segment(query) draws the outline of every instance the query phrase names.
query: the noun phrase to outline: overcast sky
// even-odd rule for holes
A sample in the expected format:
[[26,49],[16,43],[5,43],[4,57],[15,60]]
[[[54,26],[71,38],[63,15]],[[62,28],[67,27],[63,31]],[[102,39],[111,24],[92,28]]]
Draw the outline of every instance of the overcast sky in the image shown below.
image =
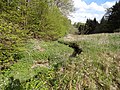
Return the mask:
[[116,1],[119,1],[117,0],[73,0],[74,2],[75,11],[72,13],[71,12],[71,16],[69,18],[71,19],[72,23],[77,22],[81,22],[85,23],[87,18],[89,19],[93,19],[95,17],[99,22],[100,20],[105,13],[106,8],[108,8],[114,5]]

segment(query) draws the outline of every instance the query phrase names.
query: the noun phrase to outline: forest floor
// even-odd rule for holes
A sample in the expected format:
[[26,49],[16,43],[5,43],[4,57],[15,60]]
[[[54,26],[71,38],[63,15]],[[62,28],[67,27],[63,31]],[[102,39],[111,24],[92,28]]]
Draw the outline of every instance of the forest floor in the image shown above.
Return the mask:
[[[15,82],[17,78],[20,82],[22,87],[26,90],[84,90],[119,90],[120,88],[120,33],[106,34],[102,33],[104,34],[83,35],[76,35],[70,34],[62,38],[57,41],[53,41],[49,42],[34,40],[29,40],[26,44],[24,48],[24,51],[20,52],[19,53],[21,58],[7,70],[2,71],[2,74],[0,74],[0,88],[1,90],[7,86],[8,88],[9,84],[9,77],[13,77]],[[75,43],[78,47],[82,49],[82,52],[77,54],[73,57],[70,56],[74,53],[74,48],[71,48],[70,45],[71,43]],[[62,43],[59,42],[64,42]]]

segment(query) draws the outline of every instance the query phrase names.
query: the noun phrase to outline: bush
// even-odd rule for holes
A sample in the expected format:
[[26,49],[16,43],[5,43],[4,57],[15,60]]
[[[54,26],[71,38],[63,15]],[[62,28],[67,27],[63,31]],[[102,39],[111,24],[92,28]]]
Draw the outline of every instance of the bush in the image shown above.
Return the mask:
[[23,36],[24,38],[25,34],[22,30],[21,31],[16,23],[15,25],[12,23],[7,23],[3,20],[1,18],[0,23],[1,23],[0,28],[0,61],[1,69],[7,68],[9,65],[13,63],[13,61],[17,60],[18,59],[19,59],[18,53],[20,49],[18,48],[22,45],[21,43],[23,40]]

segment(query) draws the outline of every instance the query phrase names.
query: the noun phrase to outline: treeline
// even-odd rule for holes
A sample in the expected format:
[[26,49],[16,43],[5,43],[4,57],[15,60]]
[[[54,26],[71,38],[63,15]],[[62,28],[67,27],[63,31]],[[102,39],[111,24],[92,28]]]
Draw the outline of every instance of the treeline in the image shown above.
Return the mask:
[[[1,0],[0,3],[0,18],[1,24],[8,23],[8,26],[10,22],[11,23],[18,26],[19,28],[19,30],[24,30],[22,31],[23,33],[25,32],[26,34],[35,38],[49,39],[51,40],[56,39],[64,35],[67,31],[69,27],[70,22],[69,21],[65,16],[67,14],[63,15],[63,12],[70,12],[67,10],[71,10],[69,6],[66,4],[70,4],[70,0]],[[62,7],[64,6],[65,8]]]
[[74,23],[74,25],[77,29],[78,27],[78,33],[81,34],[90,34],[94,33],[94,32],[96,28],[99,24],[97,20],[96,19],[95,17],[94,20],[88,19],[87,19],[86,23],[82,23],[78,22],[79,23]]
[[[19,57],[17,55],[20,49],[21,46],[22,48],[22,43],[28,40],[28,38],[33,38],[45,40],[55,40],[65,35],[69,29],[70,23],[66,16],[72,9],[72,1],[70,0],[0,0],[0,69],[2,64],[2,66],[4,66],[3,64],[17,60]],[[67,11],[66,12],[66,13],[63,12]]]
[[78,28],[79,35],[80,34],[87,34],[102,33],[109,33],[120,32],[120,15],[119,17],[120,13],[120,0],[119,2],[115,2],[117,3],[110,8],[108,8],[105,14],[102,18],[99,24],[95,17],[93,20],[89,19],[87,19],[86,23],[82,23],[78,22],[79,23],[74,23],[74,25],[77,29]]

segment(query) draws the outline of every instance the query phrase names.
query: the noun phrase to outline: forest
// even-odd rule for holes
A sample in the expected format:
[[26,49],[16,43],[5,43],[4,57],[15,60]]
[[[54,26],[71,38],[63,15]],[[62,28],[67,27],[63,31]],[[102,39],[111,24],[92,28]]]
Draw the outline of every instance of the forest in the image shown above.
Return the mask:
[[120,32],[120,1],[116,2],[113,6],[107,9],[105,13],[100,22],[97,21],[95,17],[92,21],[92,19],[87,19],[85,23],[77,22],[72,25],[71,20],[67,18],[74,9],[73,0],[0,0],[0,90],[119,90],[120,88]]
[[120,8],[119,10],[120,6],[120,1],[118,2],[116,2],[116,4],[112,6],[113,7],[107,9],[106,12],[102,18],[100,22],[100,24],[96,19],[95,17],[93,20],[89,19],[86,20],[86,23],[80,23],[82,22],[74,23],[74,25],[77,29],[78,27],[79,33],[80,34],[88,34],[103,33],[109,33],[120,32],[120,28],[119,30],[120,26],[120,16],[119,18],[120,12]]

